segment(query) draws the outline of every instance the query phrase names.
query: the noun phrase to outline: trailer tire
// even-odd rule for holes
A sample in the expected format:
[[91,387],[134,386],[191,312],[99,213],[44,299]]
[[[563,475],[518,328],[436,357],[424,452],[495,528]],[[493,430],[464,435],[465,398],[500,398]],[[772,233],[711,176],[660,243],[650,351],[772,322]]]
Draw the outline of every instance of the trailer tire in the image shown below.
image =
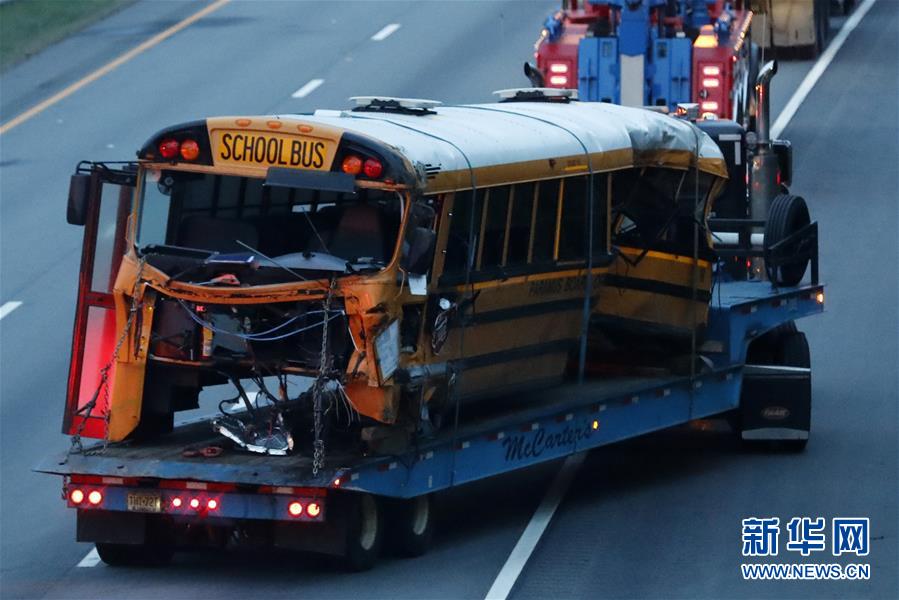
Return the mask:
[[390,533],[395,537],[393,541],[394,549],[398,555],[406,557],[416,557],[425,554],[431,546],[435,526],[433,497],[429,494],[406,500],[397,500],[392,502],[390,513]]
[[[766,254],[775,245],[810,223],[810,216],[805,200],[801,197],[788,194],[777,195],[771,204],[765,229],[764,240]],[[778,285],[787,286],[797,285],[803,278],[809,262],[808,257],[801,257],[777,267],[766,264],[766,269],[769,279]]]
[[348,501],[346,514],[347,522],[346,542],[344,562],[346,568],[351,571],[357,572],[371,569],[376,563],[380,555],[384,528],[382,511],[378,501],[373,495],[361,493],[347,496]]
[[167,564],[173,556],[173,550],[170,546],[142,544],[138,545],[103,543],[97,542],[95,546],[98,554],[102,561],[111,567],[126,566],[161,566]]

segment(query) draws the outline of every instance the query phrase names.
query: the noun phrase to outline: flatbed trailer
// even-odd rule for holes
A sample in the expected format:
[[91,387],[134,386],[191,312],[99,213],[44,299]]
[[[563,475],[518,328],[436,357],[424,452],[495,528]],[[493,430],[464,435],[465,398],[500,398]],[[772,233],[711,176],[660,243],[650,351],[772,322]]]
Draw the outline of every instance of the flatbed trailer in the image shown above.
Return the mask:
[[396,455],[355,455],[329,451],[324,468],[313,476],[311,457],[299,454],[282,457],[262,456],[235,449],[205,451],[222,445],[207,421],[178,426],[171,434],[144,441],[86,447],[83,451],[50,458],[36,470],[64,477],[63,497],[78,514],[78,540],[96,542],[103,559],[112,564],[148,562],[169,556],[174,548],[210,544],[224,546],[235,540],[346,556],[354,569],[373,565],[386,527],[401,540],[400,547],[408,554],[423,553],[433,529],[429,500],[434,492],[578,453],[698,419],[729,414],[746,440],[775,441],[801,449],[808,438],[811,398],[807,349],[798,364],[776,358],[777,352],[753,352],[752,346],[765,343],[780,330],[797,335],[793,321],[823,311],[823,285],[817,282],[817,257],[812,260],[812,283],[779,288],[766,281],[731,281],[718,283],[712,294],[708,332],[699,349],[706,362],[686,375],[593,377],[584,382],[519,394],[487,403],[477,416],[462,421]]

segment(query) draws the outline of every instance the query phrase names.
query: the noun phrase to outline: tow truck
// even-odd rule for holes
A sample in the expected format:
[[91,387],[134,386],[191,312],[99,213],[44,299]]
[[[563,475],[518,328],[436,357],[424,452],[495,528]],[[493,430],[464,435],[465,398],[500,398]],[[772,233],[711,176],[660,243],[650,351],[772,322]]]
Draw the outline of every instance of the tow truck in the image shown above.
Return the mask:
[[758,70],[758,48],[751,43],[750,32],[753,16],[746,3],[720,0],[572,0],[546,20],[534,48],[536,67],[525,63],[525,74],[535,87],[577,88],[581,100],[610,102],[630,106],[662,106],[674,110],[679,103],[699,103],[702,113],[743,122],[751,116],[751,88]]
[[[49,458],[36,470],[62,477],[62,499],[77,515],[77,540],[95,543],[101,559],[111,565],[143,565],[167,562],[175,550],[204,546],[222,549],[238,544],[276,547],[342,556],[351,570],[373,567],[389,530],[395,547],[405,556],[425,553],[434,533],[433,495],[448,489],[700,419],[726,416],[744,442],[800,450],[808,443],[811,419],[811,373],[808,343],[794,322],[824,311],[824,285],[819,279],[816,223],[810,221],[805,201],[786,192],[790,170],[790,153],[779,151],[768,137],[768,85],[777,68],[771,63],[761,70],[758,81],[758,136],[754,143],[749,182],[741,175],[746,172],[746,136],[727,131],[714,136],[732,159],[731,193],[721,212],[709,222],[723,258],[712,295],[707,337],[695,353],[703,358],[686,372],[609,374],[541,391],[528,391],[486,404],[454,424],[398,452],[329,453],[321,468],[313,470],[313,458],[301,453],[273,458],[244,452],[223,452],[208,422],[182,423],[167,435],[118,443],[75,444],[70,452]],[[128,186],[127,173],[101,165],[89,170],[96,183],[109,176]],[[93,202],[79,205],[77,193],[70,195],[69,213],[98,209]],[[698,106],[681,107],[684,117],[698,118]],[[87,229],[87,248],[97,232]]]

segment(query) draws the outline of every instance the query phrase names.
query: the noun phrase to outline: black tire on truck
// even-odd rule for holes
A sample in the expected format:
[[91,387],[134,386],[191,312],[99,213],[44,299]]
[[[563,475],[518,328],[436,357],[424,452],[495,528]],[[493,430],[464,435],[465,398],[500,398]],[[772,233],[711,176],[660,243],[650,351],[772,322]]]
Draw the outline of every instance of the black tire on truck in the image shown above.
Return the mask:
[[[788,194],[783,194],[776,197],[770,206],[764,234],[764,243],[766,252],[780,242],[809,224],[810,217],[807,205],[802,197]],[[801,282],[809,262],[808,257],[798,257],[786,262],[778,267],[766,264],[766,270],[770,281],[782,286],[794,286]]]
[[378,499],[369,494],[359,493],[346,495],[345,516],[347,522],[344,563],[345,567],[351,571],[362,571],[370,569],[375,565],[380,555],[384,530],[384,516]]
[[101,560],[110,566],[160,566],[168,563],[173,555],[173,549],[166,545],[145,544],[133,545],[129,544],[101,543],[97,542],[95,546]]
[[416,557],[425,554],[431,546],[435,527],[435,516],[433,495],[429,494],[410,499],[396,500],[390,501],[387,520],[393,549],[399,556],[410,557]]

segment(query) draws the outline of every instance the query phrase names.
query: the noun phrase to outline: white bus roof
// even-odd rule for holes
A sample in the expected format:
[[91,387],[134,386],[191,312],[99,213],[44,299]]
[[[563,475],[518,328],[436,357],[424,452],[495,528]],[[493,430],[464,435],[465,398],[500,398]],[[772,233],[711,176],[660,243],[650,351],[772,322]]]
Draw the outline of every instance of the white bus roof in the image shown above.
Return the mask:
[[[723,155],[713,140],[691,123],[648,110],[601,103],[569,102],[509,102],[452,106],[428,105],[425,115],[390,111],[350,111],[320,110],[312,115],[281,115],[279,119],[321,124],[367,136],[394,147],[414,165],[423,165],[434,178],[427,188],[460,189],[469,188],[472,168],[477,187],[515,181],[525,181],[589,171],[606,171],[638,166],[664,166],[686,169],[698,164],[700,170],[721,177],[728,176]],[[589,167],[585,154],[585,147],[590,156]]]

